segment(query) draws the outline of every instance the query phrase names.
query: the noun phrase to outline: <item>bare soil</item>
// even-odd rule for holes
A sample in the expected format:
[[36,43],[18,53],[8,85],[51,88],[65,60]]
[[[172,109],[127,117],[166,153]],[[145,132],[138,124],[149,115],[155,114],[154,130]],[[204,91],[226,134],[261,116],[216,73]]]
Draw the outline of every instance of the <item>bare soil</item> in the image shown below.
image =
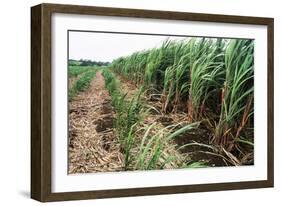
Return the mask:
[[[226,166],[227,166],[227,162],[220,156],[214,152],[211,148],[209,148],[202,146],[197,145],[193,145],[191,146],[183,147],[179,150],[183,153],[188,153],[191,160],[191,162],[201,162],[211,167]],[[204,145],[210,145],[210,143],[211,135],[209,130],[201,126],[201,127],[194,129],[191,130],[175,138],[175,141],[179,147],[196,142],[197,143]]]

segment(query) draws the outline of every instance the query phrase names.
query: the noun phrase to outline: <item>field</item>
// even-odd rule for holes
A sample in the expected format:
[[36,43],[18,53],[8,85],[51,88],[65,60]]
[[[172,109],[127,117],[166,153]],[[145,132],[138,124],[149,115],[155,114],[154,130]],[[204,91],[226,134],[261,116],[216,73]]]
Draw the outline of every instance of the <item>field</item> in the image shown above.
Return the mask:
[[69,173],[83,173],[98,172],[144,170],[191,168],[254,165],[254,41],[245,39],[199,38],[194,37],[180,40],[167,39],[161,42],[160,46],[139,50],[125,56],[120,56],[109,62],[69,59],[68,71],[69,131]]

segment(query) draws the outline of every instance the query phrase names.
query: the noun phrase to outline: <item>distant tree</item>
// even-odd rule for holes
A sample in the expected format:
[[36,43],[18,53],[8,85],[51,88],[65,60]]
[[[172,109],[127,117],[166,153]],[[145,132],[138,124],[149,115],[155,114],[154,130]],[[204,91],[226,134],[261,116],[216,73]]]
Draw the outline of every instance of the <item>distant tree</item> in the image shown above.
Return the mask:
[[69,59],[68,61],[68,65],[73,66],[81,65],[80,64],[80,62],[76,60],[72,59]]
[[108,62],[94,61],[85,59],[81,59],[78,61],[82,64],[79,65],[84,66],[106,66],[110,64],[110,62]]

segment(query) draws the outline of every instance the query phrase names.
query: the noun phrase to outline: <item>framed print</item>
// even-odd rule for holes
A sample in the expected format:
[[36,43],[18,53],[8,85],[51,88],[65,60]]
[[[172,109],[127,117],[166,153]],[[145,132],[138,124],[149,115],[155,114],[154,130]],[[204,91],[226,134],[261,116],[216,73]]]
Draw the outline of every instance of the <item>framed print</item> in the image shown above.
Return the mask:
[[273,103],[273,35],[274,21],[270,18],[143,10],[66,5],[42,4],[31,8],[31,185],[31,197],[42,202],[54,201],[179,193],[273,187],[274,180]]

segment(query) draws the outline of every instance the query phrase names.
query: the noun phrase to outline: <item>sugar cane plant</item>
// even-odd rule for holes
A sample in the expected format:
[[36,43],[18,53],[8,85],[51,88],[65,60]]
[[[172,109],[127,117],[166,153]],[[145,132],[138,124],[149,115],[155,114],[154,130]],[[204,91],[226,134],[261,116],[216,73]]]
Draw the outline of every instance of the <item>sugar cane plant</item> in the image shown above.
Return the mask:
[[152,88],[161,95],[162,110],[163,114],[172,112],[176,114],[179,110],[186,113],[187,118],[190,123],[204,119],[208,119],[214,132],[212,140],[213,144],[221,146],[227,151],[231,151],[235,147],[239,147],[239,143],[253,145],[252,137],[244,137],[248,134],[246,130],[252,130],[253,124],[253,104],[254,100],[253,96],[254,84],[254,41],[243,39],[199,38],[189,38],[179,41],[166,39],[161,46],[143,51],[136,52],[130,56],[118,58],[109,66],[118,74],[126,77],[137,85],[141,85],[145,88]]
[[226,50],[225,55],[225,65],[226,71],[224,85],[222,89],[221,98],[221,109],[220,118],[215,131],[214,141],[218,144],[228,147],[228,150],[231,150],[234,145],[234,141],[239,139],[245,126],[251,122],[247,121],[253,117],[253,99],[254,83],[253,85],[254,77],[254,52],[253,54],[254,45],[251,40],[231,40]]

